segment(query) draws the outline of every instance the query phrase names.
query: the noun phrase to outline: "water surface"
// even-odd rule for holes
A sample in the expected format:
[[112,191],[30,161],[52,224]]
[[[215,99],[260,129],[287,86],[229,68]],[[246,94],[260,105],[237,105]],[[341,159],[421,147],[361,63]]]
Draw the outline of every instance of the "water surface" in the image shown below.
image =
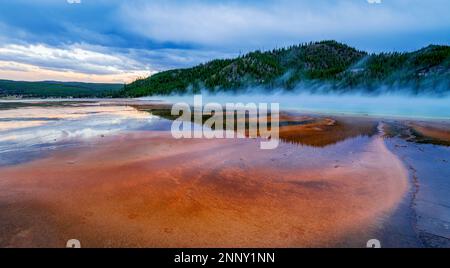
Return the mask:
[[[306,112],[333,114],[362,115],[385,117],[397,117],[419,119],[450,119],[450,97],[420,97],[398,96],[368,96],[342,95],[338,96],[332,95],[323,95],[289,94],[251,94],[234,96],[222,94],[214,95],[203,94],[203,102],[215,102],[223,104],[228,102],[235,103],[246,103],[275,102],[280,103],[280,109],[285,110],[292,110]],[[162,100],[171,103],[182,102],[193,103],[193,96],[155,96],[151,97],[140,98],[143,100]]]

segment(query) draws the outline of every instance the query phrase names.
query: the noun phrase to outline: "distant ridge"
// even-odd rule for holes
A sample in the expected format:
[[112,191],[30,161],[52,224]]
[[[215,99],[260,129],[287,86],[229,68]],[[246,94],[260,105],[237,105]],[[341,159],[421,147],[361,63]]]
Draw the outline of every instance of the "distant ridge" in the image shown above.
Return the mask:
[[450,46],[431,45],[415,52],[403,53],[395,52],[391,53],[371,54],[334,41],[322,41],[293,46],[264,52],[257,51],[232,59],[214,60],[188,69],[177,69],[161,72],[144,79],[140,79],[128,84],[114,95],[118,97],[138,97],[142,96],[193,93],[205,90],[212,92],[231,92],[238,93],[253,88],[262,91],[280,89],[288,91],[297,90],[326,93],[331,92],[343,93],[350,92],[360,92],[372,94],[376,94],[382,91],[404,91],[409,94],[429,94],[438,95],[450,92]]
[[105,97],[114,95],[119,90],[123,88],[123,84],[94,83],[72,82],[47,81],[33,82],[5,80],[0,80],[0,97],[13,96],[28,98],[56,98],[61,97],[66,98],[70,97],[77,98],[82,98]]

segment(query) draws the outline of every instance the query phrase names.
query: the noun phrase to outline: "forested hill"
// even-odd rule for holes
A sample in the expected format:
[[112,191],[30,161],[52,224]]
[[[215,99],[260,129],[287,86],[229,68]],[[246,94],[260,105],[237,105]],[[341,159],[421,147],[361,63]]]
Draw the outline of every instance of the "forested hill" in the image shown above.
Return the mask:
[[38,82],[13,81],[11,80],[0,80],[0,97],[12,96],[30,98],[56,98],[61,97],[66,98],[70,97],[79,98],[83,98],[104,97],[111,96],[117,93],[117,91],[123,88],[123,84],[93,83],[71,82],[44,81]]
[[216,60],[187,69],[178,69],[161,72],[144,79],[140,79],[126,86],[115,95],[122,97],[134,97],[152,95],[164,95],[178,93],[198,92],[202,90],[233,92],[243,91],[252,88],[263,91],[272,89],[317,91],[326,92],[357,92],[376,93],[381,90],[399,91],[403,90],[413,94],[427,93],[432,94],[441,94],[450,91],[450,47],[431,45],[415,52],[370,54],[334,41],[323,41],[314,43],[303,44],[265,52],[257,51],[232,59],[224,59]]

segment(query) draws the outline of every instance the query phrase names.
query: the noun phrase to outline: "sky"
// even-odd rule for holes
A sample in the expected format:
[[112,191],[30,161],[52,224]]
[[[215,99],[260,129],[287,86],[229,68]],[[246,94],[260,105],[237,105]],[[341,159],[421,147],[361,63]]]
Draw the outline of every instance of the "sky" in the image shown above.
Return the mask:
[[450,45],[450,1],[444,0],[281,0],[274,1],[264,0],[231,1],[131,0],[0,0],[0,79],[36,81],[46,80],[124,83],[168,69],[189,67],[217,58],[230,58],[256,49],[265,50],[306,42],[333,39],[369,52],[410,51],[432,44]]

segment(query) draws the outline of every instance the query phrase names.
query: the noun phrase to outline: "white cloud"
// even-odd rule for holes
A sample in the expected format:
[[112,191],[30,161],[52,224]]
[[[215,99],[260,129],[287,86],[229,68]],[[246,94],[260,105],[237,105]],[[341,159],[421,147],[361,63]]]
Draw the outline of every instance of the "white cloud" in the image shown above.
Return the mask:
[[381,4],[382,2],[382,0],[368,0],[366,1],[370,4]]
[[83,44],[74,44],[57,47],[41,44],[0,44],[0,78],[35,80],[72,80],[103,82],[128,82],[140,77],[146,77],[151,74],[171,68],[181,68],[196,65],[212,59],[226,56],[231,57],[238,56],[234,53],[229,54],[217,51],[211,51],[176,49],[165,48],[161,49],[124,49],[116,51],[114,49]]
[[71,78],[80,77],[86,80],[94,79],[107,81],[120,79],[122,82],[132,80],[138,77],[146,76],[156,71],[148,66],[122,54],[114,54],[109,51],[102,52],[100,48],[85,46],[79,44],[71,45],[62,48],[39,44],[32,45],[10,44],[0,46],[0,74],[8,73],[9,77],[12,75],[21,73],[26,76],[26,72],[34,73],[35,76],[50,77],[54,75]]
[[67,0],[67,3],[72,4],[81,4],[82,1],[80,0]]
[[80,45],[70,45],[64,48],[59,48],[41,44],[25,45],[9,44],[0,46],[0,59],[5,60],[12,60],[23,63],[32,64],[39,63],[40,66],[50,69],[67,70],[89,73],[94,72],[100,74],[115,74],[122,73],[128,70],[135,70],[146,67],[141,64],[133,60],[121,55],[108,54],[87,49]]

